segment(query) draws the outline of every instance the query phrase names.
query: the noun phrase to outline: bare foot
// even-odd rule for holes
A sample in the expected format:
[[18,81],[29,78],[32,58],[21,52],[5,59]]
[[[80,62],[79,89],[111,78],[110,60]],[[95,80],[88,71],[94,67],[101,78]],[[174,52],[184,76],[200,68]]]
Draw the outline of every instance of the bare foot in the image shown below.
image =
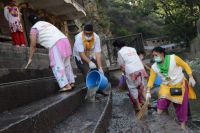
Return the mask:
[[185,133],[189,133],[188,132],[186,128],[185,123],[181,123],[180,126],[180,128],[184,130]]

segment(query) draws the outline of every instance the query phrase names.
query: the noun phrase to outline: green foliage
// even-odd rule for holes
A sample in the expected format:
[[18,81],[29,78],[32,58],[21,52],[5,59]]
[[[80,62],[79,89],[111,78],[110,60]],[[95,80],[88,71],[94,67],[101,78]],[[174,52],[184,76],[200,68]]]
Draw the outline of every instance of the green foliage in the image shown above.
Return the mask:
[[188,42],[192,40],[196,35],[196,23],[200,16],[200,0],[102,0],[98,0],[101,5],[101,12],[100,10],[101,18],[101,26],[109,26],[114,36],[129,34],[133,34],[139,32],[143,33],[144,37],[148,38],[149,37],[163,36],[168,35],[172,40],[177,41],[184,41]]
[[114,29],[113,30],[116,36],[121,36],[130,35],[131,34],[128,30],[123,27],[118,27],[118,26]]
[[113,35],[115,36],[132,34],[140,32],[146,37],[152,37],[160,35],[161,33],[164,34],[163,30],[162,32],[163,27],[163,23],[162,19],[158,18],[153,12],[156,8],[154,2],[153,4],[153,0],[144,0],[144,3],[139,0],[133,4],[133,0],[107,0],[104,10],[107,14],[109,21],[110,19],[111,28],[110,28]]
[[200,16],[200,1],[190,0],[184,0],[178,1],[170,0],[166,1],[162,0],[156,0],[157,8],[158,9],[154,11],[165,20],[165,25],[166,33],[173,39],[177,41],[183,40],[187,42],[191,41],[196,35],[196,23]]

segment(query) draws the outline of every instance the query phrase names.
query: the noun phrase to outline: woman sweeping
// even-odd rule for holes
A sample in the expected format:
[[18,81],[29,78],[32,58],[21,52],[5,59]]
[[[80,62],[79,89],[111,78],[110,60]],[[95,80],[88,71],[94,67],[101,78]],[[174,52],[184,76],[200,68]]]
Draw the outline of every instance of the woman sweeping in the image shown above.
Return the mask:
[[[194,91],[191,87],[191,86],[195,86],[195,81],[192,74],[192,71],[188,64],[185,62],[179,57],[175,55],[166,55],[164,49],[161,47],[155,47],[152,52],[155,62],[152,66],[151,68],[149,82],[148,80],[146,96],[147,99],[151,97],[150,92],[150,90],[153,86],[154,81],[156,77],[156,75],[159,75],[162,79],[162,84],[160,85],[160,89],[158,93],[158,97],[159,97],[157,104],[157,113],[160,114],[165,110],[167,110],[171,102],[173,103],[176,111],[176,115],[180,123],[181,128],[185,130],[185,124],[188,119],[188,100],[189,98],[194,99],[196,99],[196,95]],[[184,76],[183,69],[185,70],[189,77],[189,85],[188,82]]]
[[135,105],[136,105],[135,109],[137,113],[141,108],[142,101],[144,97],[143,98],[144,84],[144,78],[147,74],[141,61],[135,49],[135,48],[125,46],[125,44],[123,41],[119,41],[115,43],[113,43],[113,46],[118,48],[119,49],[118,54],[118,63],[122,70],[125,74],[128,87],[129,91],[129,95],[130,99],[134,106]]
[[60,91],[67,91],[71,90],[74,85],[74,76],[71,65],[70,61],[70,57],[72,53],[71,48],[69,41],[65,35],[59,30],[56,27],[49,23],[44,21],[39,21],[38,17],[34,15],[30,15],[29,18],[30,21],[33,25],[30,32],[30,51],[28,64],[30,64],[32,60],[33,55],[36,49],[36,42],[48,49],[49,49],[50,67],[51,65],[54,74],[61,89]]

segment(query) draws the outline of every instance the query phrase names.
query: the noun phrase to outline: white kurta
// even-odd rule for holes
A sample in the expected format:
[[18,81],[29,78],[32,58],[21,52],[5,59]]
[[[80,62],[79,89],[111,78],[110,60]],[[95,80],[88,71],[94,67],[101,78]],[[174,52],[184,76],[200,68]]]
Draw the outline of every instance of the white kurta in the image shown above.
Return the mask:
[[118,61],[119,65],[123,65],[125,66],[125,70],[126,74],[130,75],[130,74],[144,69],[144,67],[142,63],[142,62],[137,54],[136,50],[135,49],[135,48],[125,46],[123,47],[122,47],[118,53]]
[[38,43],[46,48],[48,48],[48,49],[54,46],[58,40],[65,38],[67,38],[60,30],[53,25],[47,22],[43,21],[38,21],[37,23],[33,25],[32,29],[37,29],[38,31],[38,35],[39,33],[37,41]]
[[[84,52],[85,50],[82,37],[83,32],[81,32],[75,36],[75,41],[73,49],[73,56],[76,57],[77,60],[81,61],[80,55],[79,54],[80,52]],[[98,53],[101,52],[100,38],[99,37],[95,32],[94,34],[94,44],[92,48],[90,53],[91,53],[90,57],[89,57],[90,59],[93,58],[95,59],[94,53]]]
[[127,79],[127,84],[129,89],[137,87],[136,86],[136,82],[131,79],[130,74],[131,74],[140,70],[144,70],[144,66],[143,66],[142,62],[137,54],[136,50],[135,49],[135,48],[125,46],[123,47],[122,47],[118,53],[118,59],[117,57],[118,63],[120,66],[124,66],[125,68],[125,72]]

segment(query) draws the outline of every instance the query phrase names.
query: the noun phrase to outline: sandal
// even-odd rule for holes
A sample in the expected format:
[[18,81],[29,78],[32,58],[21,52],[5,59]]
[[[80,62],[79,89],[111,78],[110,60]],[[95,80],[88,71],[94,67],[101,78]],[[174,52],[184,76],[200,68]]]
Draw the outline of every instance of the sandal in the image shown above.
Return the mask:
[[74,83],[72,83],[70,84],[71,88],[74,88],[75,87]]
[[71,85],[70,87],[64,87],[58,91],[62,92],[71,91],[72,89]]

